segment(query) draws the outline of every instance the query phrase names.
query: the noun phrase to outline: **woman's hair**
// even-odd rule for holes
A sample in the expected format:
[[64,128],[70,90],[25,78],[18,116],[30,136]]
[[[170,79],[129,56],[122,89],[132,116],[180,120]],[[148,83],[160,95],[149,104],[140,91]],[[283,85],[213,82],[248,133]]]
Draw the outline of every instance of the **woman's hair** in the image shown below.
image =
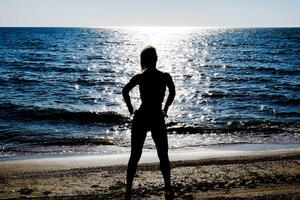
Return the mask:
[[156,50],[155,48],[151,46],[148,46],[142,50],[141,55],[141,61],[140,59],[142,70],[149,68],[154,68],[156,65],[157,59],[157,55]]

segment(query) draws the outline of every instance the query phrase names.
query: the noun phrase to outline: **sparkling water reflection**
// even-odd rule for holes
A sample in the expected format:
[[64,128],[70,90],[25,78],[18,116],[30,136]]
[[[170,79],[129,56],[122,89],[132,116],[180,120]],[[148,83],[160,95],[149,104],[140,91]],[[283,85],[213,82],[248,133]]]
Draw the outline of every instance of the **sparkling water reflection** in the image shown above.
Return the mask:
[[[118,148],[128,147],[130,139],[128,113],[121,96],[121,89],[132,76],[140,71],[139,60],[140,51],[148,44],[156,47],[159,55],[158,68],[171,74],[176,86],[177,94],[167,119],[170,129],[170,146],[174,148],[225,143],[299,143],[300,96],[299,87],[300,79],[299,62],[300,42],[300,29],[213,29],[168,27],[129,27],[127,28],[102,28],[96,29],[74,28],[0,28],[0,138],[2,149],[14,151],[16,147],[31,147],[51,140],[85,138],[89,141],[104,137],[112,139]],[[139,106],[138,90],[136,87],[132,94],[135,109]],[[145,148],[153,148],[153,143],[148,139]],[[118,114],[110,114],[111,110]],[[93,115],[94,111],[100,115]]]

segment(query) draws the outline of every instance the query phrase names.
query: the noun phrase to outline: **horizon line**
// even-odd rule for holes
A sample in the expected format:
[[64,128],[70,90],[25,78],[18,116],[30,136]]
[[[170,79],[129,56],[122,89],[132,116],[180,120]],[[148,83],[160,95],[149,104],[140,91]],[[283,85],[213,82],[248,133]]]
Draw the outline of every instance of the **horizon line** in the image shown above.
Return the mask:
[[96,28],[94,29],[99,28],[189,28],[216,29],[220,29],[225,28],[223,29],[230,28],[300,28],[300,26],[184,26],[186,25],[171,26],[165,25],[167,26],[161,25],[153,26],[151,25],[147,26],[143,25],[133,26],[68,26],[43,26],[44,25],[38,26],[34,25],[24,26],[4,26],[0,25],[0,28]]

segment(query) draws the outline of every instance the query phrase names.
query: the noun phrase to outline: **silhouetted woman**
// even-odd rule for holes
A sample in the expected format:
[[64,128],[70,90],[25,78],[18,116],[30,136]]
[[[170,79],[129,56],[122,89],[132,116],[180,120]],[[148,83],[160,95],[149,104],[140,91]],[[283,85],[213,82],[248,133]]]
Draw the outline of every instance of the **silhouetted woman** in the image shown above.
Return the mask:
[[[171,194],[170,165],[168,154],[168,142],[165,122],[164,118],[167,114],[168,109],[175,97],[175,87],[170,74],[162,72],[156,69],[157,55],[154,47],[148,46],[141,53],[141,64],[142,72],[132,77],[132,79],[124,86],[122,93],[130,114],[134,114],[131,135],[131,153],[127,170],[127,176],[126,199],[130,199],[132,185],[137,166],[142,153],[143,146],[146,136],[146,131],[151,131],[152,137],[155,143],[160,163],[160,169],[164,178],[166,194]],[[134,113],[130,99],[129,92],[137,85],[139,86],[141,102],[140,108]],[[165,95],[166,87],[168,87],[169,94],[163,110],[162,105]]]

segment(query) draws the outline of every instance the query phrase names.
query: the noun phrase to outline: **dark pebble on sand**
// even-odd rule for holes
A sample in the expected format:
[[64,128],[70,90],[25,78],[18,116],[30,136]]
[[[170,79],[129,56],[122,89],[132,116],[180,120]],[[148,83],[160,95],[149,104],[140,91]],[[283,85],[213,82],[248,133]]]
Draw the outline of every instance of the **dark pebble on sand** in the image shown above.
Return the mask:
[[46,196],[52,193],[51,191],[45,191],[44,190],[43,195],[47,195]]
[[192,195],[188,194],[183,196],[182,195],[182,199],[187,200],[193,200],[194,198]]
[[19,190],[20,194],[24,195],[28,195],[32,193],[34,190],[29,188],[25,188],[27,187],[23,188],[22,188]]
[[94,184],[96,185],[91,185],[91,188],[98,188],[100,186],[98,185]]
[[200,190],[200,191],[204,192],[208,191],[208,188],[204,186],[199,188]]
[[126,184],[120,181],[117,182],[113,185],[108,188],[111,190],[117,190],[122,188],[126,186]]

